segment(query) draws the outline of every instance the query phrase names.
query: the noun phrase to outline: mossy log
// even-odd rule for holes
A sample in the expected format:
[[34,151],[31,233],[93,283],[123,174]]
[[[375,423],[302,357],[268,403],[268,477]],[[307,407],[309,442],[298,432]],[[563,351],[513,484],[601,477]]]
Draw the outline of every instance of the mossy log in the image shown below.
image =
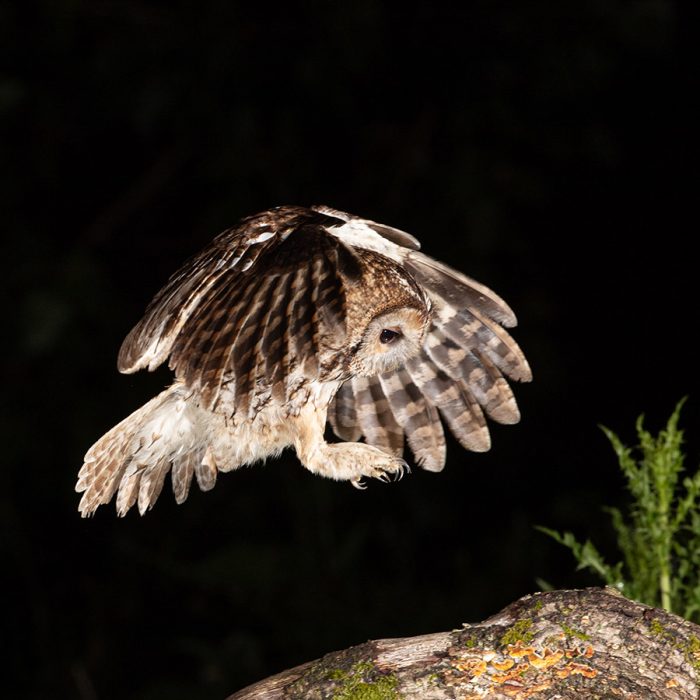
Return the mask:
[[548,592],[525,596],[482,623],[466,624],[454,631],[409,638],[375,640],[334,653],[263,680],[230,696],[227,700],[440,700],[444,698],[468,700],[547,700],[551,699],[696,700],[700,698],[700,627],[672,614],[628,600],[612,589],[592,589]]

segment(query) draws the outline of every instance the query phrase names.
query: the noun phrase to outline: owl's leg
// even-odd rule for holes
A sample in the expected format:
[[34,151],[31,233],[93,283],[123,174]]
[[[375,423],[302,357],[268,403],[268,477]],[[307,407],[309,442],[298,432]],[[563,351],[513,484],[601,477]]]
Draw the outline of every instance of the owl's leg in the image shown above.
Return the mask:
[[388,481],[392,478],[400,478],[408,468],[407,463],[401,458],[390,454],[370,445],[350,442],[328,444],[323,437],[323,429],[325,425],[325,412],[321,415],[315,412],[308,412],[300,417],[298,435],[294,442],[297,454],[303,465],[313,473],[336,480],[349,481],[358,488],[365,488],[361,480],[365,477]]
[[349,481],[358,488],[365,488],[362,479],[365,477],[388,481],[392,478],[399,479],[408,468],[407,463],[403,459],[391,455],[375,447],[361,443],[337,443],[331,444],[325,443],[314,450],[300,455],[300,460],[304,466],[312,472],[334,480]]

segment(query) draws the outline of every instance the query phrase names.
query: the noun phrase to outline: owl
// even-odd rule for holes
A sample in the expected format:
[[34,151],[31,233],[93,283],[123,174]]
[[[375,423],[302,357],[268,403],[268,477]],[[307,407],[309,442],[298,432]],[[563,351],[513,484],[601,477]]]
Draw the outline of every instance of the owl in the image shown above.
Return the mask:
[[[194,479],[203,492],[214,487],[219,472],[228,472],[293,448],[301,464],[314,474],[364,487],[366,478],[385,480],[400,477],[408,467],[403,458],[405,440],[420,467],[435,472],[442,470],[447,456],[442,420],[465,449],[481,452],[491,447],[485,415],[501,424],[517,423],[520,413],[506,379],[530,381],[530,368],[518,345],[503,328],[516,325],[515,315],[501,298],[483,285],[420,252],[418,241],[406,232],[326,207],[283,206],[248,217],[222,234],[172,276],[125,339],[118,355],[118,369],[125,373],[155,369],[168,359],[176,381],[104,435],[87,451],[75,490],[83,493],[78,510],[85,517],[116,496],[116,510],[121,517],[136,503],[141,514],[153,507],[169,474],[176,503],[185,501]],[[328,442],[324,437],[327,422],[341,442]]]

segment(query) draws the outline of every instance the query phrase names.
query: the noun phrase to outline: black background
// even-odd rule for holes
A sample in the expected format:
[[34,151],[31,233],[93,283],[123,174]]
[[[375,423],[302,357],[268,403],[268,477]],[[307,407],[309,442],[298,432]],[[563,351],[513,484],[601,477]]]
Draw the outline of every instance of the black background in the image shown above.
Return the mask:
[[[698,465],[697,282],[697,82],[692,70],[691,20],[670,0],[569,3],[542,0],[432,4],[409,10],[404,2],[301,3],[280,8],[264,3],[53,0],[0,5],[0,99],[4,317],[0,541],[2,548],[5,688],[18,682],[22,698],[217,698],[274,672],[369,638],[429,633],[484,618],[519,596],[538,589],[538,576],[558,587],[590,585],[596,581],[576,572],[570,554],[532,528],[538,523],[592,537],[612,559],[616,553],[603,505],[625,502],[624,486],[599,422],[632,441],[635,416],[645,411],[649,427],[657,430],[683,395],[691,395],[683,415],[691,467]],[[398,484],[371,483],[366,492],[311,476],[292,455],[221,477],[212,493],[193,492],[181,508],[165,491],[153,512],[117,520],[112,505],[81,521],[73,488],[83,453],[102,433],[170,382],[168,371],[120,377],[114,366],[119,344],[158,288],[185,258],[244,215],[285,203],[323,203],[411,231],[426,250],[493,288],[513,306],[521,323],[514,333],[532,364],[535,382],[515,388],[524,418],[517,427],[494,426],[492,452],[472,455],[450,442],[447,468],[439,476],[415,470]]]

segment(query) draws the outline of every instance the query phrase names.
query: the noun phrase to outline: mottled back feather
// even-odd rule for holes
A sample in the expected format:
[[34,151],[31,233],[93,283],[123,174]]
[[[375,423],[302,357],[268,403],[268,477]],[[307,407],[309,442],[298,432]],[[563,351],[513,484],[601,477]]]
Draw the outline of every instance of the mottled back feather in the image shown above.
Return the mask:
[[218,236],[211,246],[186,264],[148,306],[144,319],[135,327],[124,342],[119,357],[119,368],[127,373],[143,367],[154,368],[168,357],[177,378],[201,393],[201,405],[210,408],[216,404],[223,387],[234,393],[236,410],[244,414],[255,402],[252,397],[271,388],[278,401],[289,397],[288,377],[297,370],[309,381],[320,379],[321,338],[333,336],[340,345],[345,333],[344,284],[359,277],[362,264],[343,242],[327,233],[323,226],[338,222],[327,215],[302,208],[285,207],[271,217],[270,212],[244,220],[241,225]]

